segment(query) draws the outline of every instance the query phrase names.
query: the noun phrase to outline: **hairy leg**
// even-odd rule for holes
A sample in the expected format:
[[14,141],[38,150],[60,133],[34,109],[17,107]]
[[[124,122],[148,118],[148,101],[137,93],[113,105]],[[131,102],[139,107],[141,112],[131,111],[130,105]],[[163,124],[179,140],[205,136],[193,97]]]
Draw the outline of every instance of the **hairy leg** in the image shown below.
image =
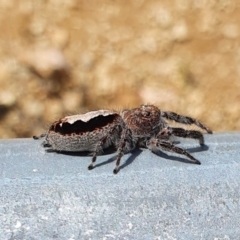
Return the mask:
[[198,131],[192,130],[187,130],[180,128],[169,128],[171,129],[171,133],[176,136],[186,138],[198,139],[200,145],[204,145],[204,138],[202,133]]
[[[114,174],[117,174],[118,172],[121,159],[125,152],[128,152],[135,148],[135,143],[132,141],[131,132],[129,129],[124,129],[122,132],[121,137],[118,148],[117,152],[118,152],[117,156],[116,165],[113,171]],[[132,143],[131,146],[127,146],[132,148],[127,149],[126,144],[126,143],[128,142]]]
[[166,141],[162,141],[158,139],[154,138],[152,139],[150,139],[147,144],[147,148],[154,152],[155,150],[160,148],[166,151],[173,152],[183,155],[184,155],[190,159],[195,163],[200,165],[202,163],[196,159],[185,150],[181,148],[177,147],[171,143]]
[[164,118],[175,121],[176,122],[184,124],[194,124],[199,127],[205,130],[210,134],[212,134],[212,131],[208,128],[202,124],[202,123],[195,119],[187,116],[178,115],[177,113],[171,112],[161,112],[161,116]]
[[101,139],[102,140],[98,142],[96,146],[95,151],[93,153],[92,161],[90,165],[88,166],[88,170],[92,170],[94,168],[94,164],[96,161],[97,157],[102,150],[103,145],[104,145],[107,140],[107,136],[105,136],[105,137]]
[[[99,154],[99,153],[103,151],[103,147],[106,142],[110,139],[111,139],[111,145],[115,145],[116,143],[114,138],[116,137],[115,134],[118,133],[120,134],[121,130],[121,129],[120,125],[116,125],[118,126],[114,126],[100,141],[96,144],[95,150],[94,150],[91,164],[88,166],[88,170],[92,170],[94,168],[94,164],[96,161],[97,157]],[[110,146],[110,144],[107,145]]]
[[44,133],[38,136],[33,136],[33,139],[36,140],[40,139],[45,137],[45,139],[42,143],[41,145],[44,147],[49,148],[47,147],[51,147],[51,146],[48,142],[47,137],[47,133]]
[[47,134],[48,133],[44,133],[38,136],[33,136],[33,139],[37,140],[46,136]]

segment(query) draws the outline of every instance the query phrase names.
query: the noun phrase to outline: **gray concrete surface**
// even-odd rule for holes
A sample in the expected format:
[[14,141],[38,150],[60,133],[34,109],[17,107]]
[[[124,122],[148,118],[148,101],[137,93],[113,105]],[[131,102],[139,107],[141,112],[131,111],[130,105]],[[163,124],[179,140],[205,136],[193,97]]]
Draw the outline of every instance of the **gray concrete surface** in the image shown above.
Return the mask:
[[28,139],[0,140],[0,239],[40,239],[44,240],[53,239],[162,239],[240,239],[240,132],[232,133],[222,133],[206,136],[206,143],[208,147],[201,149],[195,141],[181,141],[181,145],[201,161],[203,165],[196,165],[186,162],[184,158],[168,153],[157,156],[145,149],[136,151],[132,154],[125,155],[122,161],[120,172],[116,175],[112,174],[115,153],[98,157],[98,165],[92,172],[86,169],[92,157],[61,154],[53,152],[47,152],[41,146],[41,142]]

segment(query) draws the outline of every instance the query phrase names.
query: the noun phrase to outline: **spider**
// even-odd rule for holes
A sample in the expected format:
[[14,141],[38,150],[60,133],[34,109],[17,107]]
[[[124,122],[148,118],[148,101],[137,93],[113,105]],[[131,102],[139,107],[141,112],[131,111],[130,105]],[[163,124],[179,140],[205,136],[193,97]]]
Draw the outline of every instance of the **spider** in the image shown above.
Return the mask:
[[172,120],[179,123],[189,125],[194,124],[208,133],[212,135],[212,131],[197,120],[187,116],[181,116],[176,113],[161,111],[158,107],[148,104],[146,105],[141,105],[137,108],[124,110],[119,113],[111,110],[104,110],[94,111],[78,115],[68,116],[53,123],[50,127],[47,133],[43,134],[38,137],[34,136],[34,140],[45,136],[44,147],[50,147],[56,151],[79,152],[84,151],[88,151],[93,153],[91,164],[88,167],[89,170],[93,169],[98,155],[105,149],[111,146],[115,146],[117,150],[117,154],[116,165],[113,171],[114,175],[118,173],[120,162],[123,155],[134,150],[135,148],[140,147],[146,148],[154,152],[161,150],[173,152],[184,155],[196,164],[202,164],[185,150],[177,146],[172,140],[172,136],[195,139],[198,140],[200,145],[204,145],[204,139],[203,135],[200,131],[192,130],[187,130],[177,127],[171,127],[166,120]]

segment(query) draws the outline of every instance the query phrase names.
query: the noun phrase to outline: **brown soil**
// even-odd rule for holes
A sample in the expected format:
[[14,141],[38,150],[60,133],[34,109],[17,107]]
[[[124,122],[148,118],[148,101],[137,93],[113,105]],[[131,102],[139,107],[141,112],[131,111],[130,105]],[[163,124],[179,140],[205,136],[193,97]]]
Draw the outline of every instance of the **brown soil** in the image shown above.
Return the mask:
[[240,2],[236,0],[218,0],[206,1],[180,0],[176,1],[140,0],[125,1],[97,0],[44,0],[40,1],[26,0],[1,0],[0,5],[0,28],[1,32],[0,45],[0,138],[29,137],[43,132],[51,122],[65,115],[78,113],[93,109],[106,108],[120,109],[137,106],[143,103],[153,103],[163,109],[198,118],[215,131],[225,131],[240,130]]

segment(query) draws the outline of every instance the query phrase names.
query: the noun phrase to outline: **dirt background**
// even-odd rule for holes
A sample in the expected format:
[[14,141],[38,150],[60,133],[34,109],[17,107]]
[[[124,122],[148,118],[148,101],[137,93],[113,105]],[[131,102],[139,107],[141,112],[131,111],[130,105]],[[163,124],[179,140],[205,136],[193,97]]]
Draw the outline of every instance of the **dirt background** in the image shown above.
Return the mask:
[[103,108],[120,109],[128,107],[135,107],[143,103],[154,103],[162,109],[174,111],[197,118],[215,131],[225,131],[240,130],[240,0],[121,0],[8,0],[0,0],[0,138],[30,137],[35,134],[39,134],[46,130],[50,123],[65,115],[80,113],[95,109]]

